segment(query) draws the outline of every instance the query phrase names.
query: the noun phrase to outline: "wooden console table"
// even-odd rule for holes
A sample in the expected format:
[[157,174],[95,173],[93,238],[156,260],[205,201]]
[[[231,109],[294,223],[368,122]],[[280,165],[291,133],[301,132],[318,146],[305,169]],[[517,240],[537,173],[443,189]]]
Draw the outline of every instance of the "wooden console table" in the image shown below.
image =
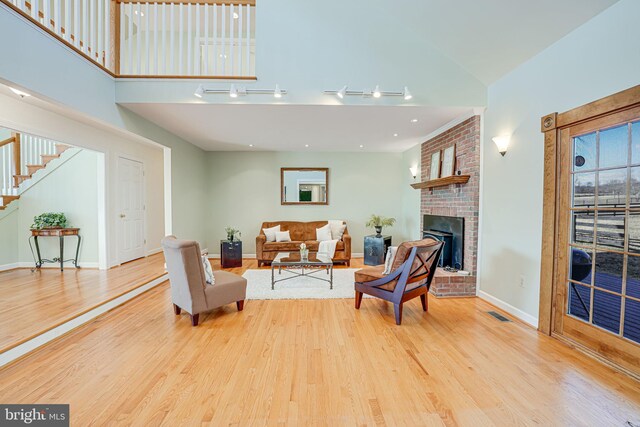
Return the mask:
[[[32,238],[35,244],[37,256],[37,260],[35,260],[35,268],[38,269],[45,263],[60,263],[60,270],[63,271],[63,263],[71,260],[76,268],[80,268],[78,265],[78,258],[81,240],[81,236],[79,234],[79,228],[58,228],[56,229],[32,229],[29,239],[29,244],[33,255],[33,247],[31,242]],[[39,246],[38,239],[40,237],[58,237],[60,250],[58,258],[53,258],[53,260],[46,259],[42,259]],[[64,236],[73,236],[77,237],[77,244],[75,257],[74,259],[64,260]]]

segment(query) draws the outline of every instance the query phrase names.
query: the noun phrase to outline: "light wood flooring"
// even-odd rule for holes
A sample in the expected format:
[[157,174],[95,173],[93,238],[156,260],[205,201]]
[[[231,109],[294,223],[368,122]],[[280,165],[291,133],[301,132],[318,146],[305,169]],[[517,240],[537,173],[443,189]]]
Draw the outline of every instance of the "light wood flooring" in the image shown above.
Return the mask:
[[94,269],[67,269],[62,272],[56,268],[44,268],[32,273],[30,269],[18,269],[0,272],[0,353],[84,313],[96,306],[132,290],[164,274],[164,258],[162,253],[128,263],[105,271]]
[[496,308],[479,299],[430,299],[430,311],[424,314],[417,299],[406,304],[402,326],[395,326],[392,306],[379,300],[365,299],[359,312],[353,308],[353,299],[248,301],[241,313],[232,304],[202,316],[200,326],[192,328],[186,315],[173,315],[168,284],[161,285],[0,371],[0,402],[25,403],[70,403],[72,425],[199,426],[325,425],[500,426],[530,425],[625,426],[625,422],[640,423],[640,384],[519,322],[502,323],[485,313]]

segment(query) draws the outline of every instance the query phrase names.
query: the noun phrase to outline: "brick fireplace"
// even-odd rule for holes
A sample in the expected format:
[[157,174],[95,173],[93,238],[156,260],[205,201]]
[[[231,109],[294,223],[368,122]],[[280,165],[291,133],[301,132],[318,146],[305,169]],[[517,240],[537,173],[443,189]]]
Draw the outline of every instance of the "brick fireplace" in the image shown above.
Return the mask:
[[440,297],[470,296],[476,294],[477,254],[478,242],[479,186],[480,148],[480,116],[474,116],[435,137],[423,143],[421,147],[422,181],[427,181],[430,174],[431,155],[435,152],[456,145],[456,162],[455,171],[460,171],[464,175],[470,175],[469,181],[465,184],[452,184],[447,186],[421,190],[421,217],[425,215],[438,215],[448,217],[464,218],[463,269],[470,272],[470,276],[463,276],[456,273],[447,273],[440,269],[436,272],[436,276],[432,285],[431,292]]

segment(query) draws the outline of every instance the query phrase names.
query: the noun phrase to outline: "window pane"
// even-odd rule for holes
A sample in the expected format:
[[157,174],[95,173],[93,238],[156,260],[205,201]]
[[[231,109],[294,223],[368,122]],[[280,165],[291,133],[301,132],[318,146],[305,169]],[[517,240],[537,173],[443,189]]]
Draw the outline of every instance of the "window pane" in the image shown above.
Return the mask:
[[603,168],[621,166],[627,165],[628,153],[628,124],[605,130],[600,132],[599,147],[599,168]]
[[568,314],[572,315],[588,322],[589,320],[589,315],[591,296],[590,288],[569,282],[568,289],[569,295]]
[[630,207],[633,208],[633,207],[640,208],[640,167],[632,167],[631,169],[630,187],[629,191],[630,195]]
[[574,243],[592,246],[594,239],[594,213],[590,212],[591,213],[580,212],[582,213],[573,213],[573,219],[572,236],[571,241]]
[[595,202],[595,173],[582,173],[574,175],[573,207],[582,206],[594,206]]
[[610,294],[596,289],[594,293],[593,320],[593,324],[599,326],[615,333],[619,333],[620,327],[621,301],[621,297],[616,295]]
[[637,164],[635,163],[640,163],[640,122],[636,122],[632,124],[631,136],[632,138],[632,163]]
[[640,302],[634,301],[635,300],[626,299],[625,304],[625,310],[624,331],[623,336],[627,338],[636,342],[640,343]]
[[595,259],[595,281],[594,285],[597,287],[620,293],[622,289],[622,279],[624,255],[616,253],[597,251]]
[[622,251],[624,250],[625,230],[625,225],[626,213],[623,211],[598,211],[597,218],[596,244],[599,246]]
[[625,294],[636,298],[640,298],[640,257],[628,256],[627,267],[627,279],[626,290]]
[[599,171],[598,190],[598,205],[606,207],[625,207],[626,205],[627,168],[618,169],[603,171]]
[[590,253],[581,249],[575,248],[571,248],[570,278],[575,281],[584,283],[591,286],[592,261],[592,257]]
[[628,238],[629,242],[629,252],[634,253],[640,253],[640,212],[629,211],[629,223],[627,233],[629,234]]
[[574,171],[587,170],[591,170],[596,168],[596,132],[586,135],[574,138]]

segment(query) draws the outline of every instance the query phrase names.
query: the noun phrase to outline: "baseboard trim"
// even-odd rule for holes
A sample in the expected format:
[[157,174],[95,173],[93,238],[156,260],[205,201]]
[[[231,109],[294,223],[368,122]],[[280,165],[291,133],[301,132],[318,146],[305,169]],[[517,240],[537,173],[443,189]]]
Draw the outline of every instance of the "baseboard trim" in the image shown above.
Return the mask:
[[168,274],[164,274],[128,292],[109,300],[104,303],[36,336],[0,354],[0,367],[16,361],[21,358],[28,355],[29,353],[87,323],[105,313],[123,304],[141,294],[151,289],[168,280]]
[[0,271],[4,271],[11,270],[15,269],[20,268],[20,263],[12,263],[8,264],[0,265]]
[[477,294],[479,298],[483,299],[510,314],[514,316],[520,320],[532,326],[537,329],[538,325],[538,318],[534,317],[523,311],[502,300],[491,295],[481,290],[479,290]]

